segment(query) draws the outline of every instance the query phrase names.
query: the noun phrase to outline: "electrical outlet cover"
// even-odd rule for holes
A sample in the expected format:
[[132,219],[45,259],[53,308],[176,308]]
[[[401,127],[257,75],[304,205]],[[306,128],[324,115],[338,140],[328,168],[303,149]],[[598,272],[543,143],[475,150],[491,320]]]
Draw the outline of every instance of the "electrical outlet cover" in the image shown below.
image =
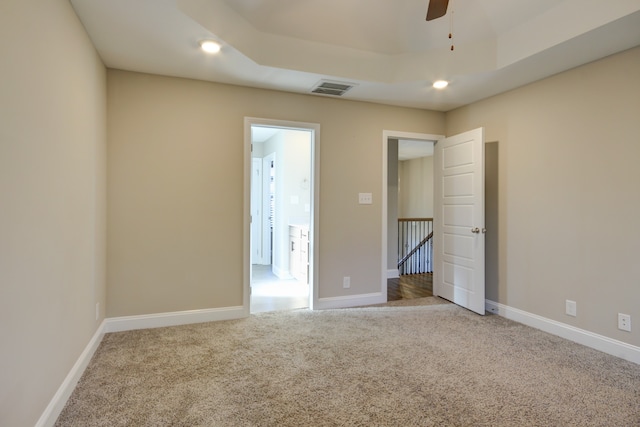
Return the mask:
[[343,276],[343,288],[350,288],[350,278],[349,276],[345,276],[344,278]]
[[567,300],[566,301],[566,314],[570,316],[574,316],[574,318],[577,314],[577,305],[575,301]]
[[621,313],[618,313],[618,329],[630,332],[631,330],[631,319],[630,315],[625,314]]

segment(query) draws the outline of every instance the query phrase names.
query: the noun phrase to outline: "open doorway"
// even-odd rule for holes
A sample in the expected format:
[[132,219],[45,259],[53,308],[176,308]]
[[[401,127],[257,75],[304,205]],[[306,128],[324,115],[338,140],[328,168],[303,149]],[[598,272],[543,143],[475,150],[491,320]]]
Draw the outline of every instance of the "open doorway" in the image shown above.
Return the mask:
[[443,137],[439,135],[408,133],[393,131],[383,131],[383,259],[382,290],[388,301],[428,296],[432,295],[432,275],[433,187],[433,148],[436,141]]
[[313,306],[314,224],[314,211],[316,190],[314,172],[314,149],[316,145],[316,129],[303,124],[257,119],[248,119],[244,131],[249,133],[250,145],[250,212],[248,280],[248,289],[245,295],[245,303],[250,313],[279,310],[307,308]]
[[[480,314],[485,314],[485,271],[491,280],[489,288],[498,292],[498,201],[498,144],[485,144],[483,127],[449,137],[389,131],[383,131],[383,200],[382,291],[386,291],[387,279],[392,273],[393,254],[397,253],[393,246],[393,226],[394,214],[390,205],[395,196],[388,196],[393,190],[393,175],[388,172],[394,160],[390,158],[395,152],[390,147],[400,139],[435,141],[433,177],[434,193],[433,294],[446,299]],[[489,253],[485,252],[485,236],[488,243]],[[489,204],[485,204],[485,197],[488,193]],[[486,162],[489,166],[489,172],[485,167]]]

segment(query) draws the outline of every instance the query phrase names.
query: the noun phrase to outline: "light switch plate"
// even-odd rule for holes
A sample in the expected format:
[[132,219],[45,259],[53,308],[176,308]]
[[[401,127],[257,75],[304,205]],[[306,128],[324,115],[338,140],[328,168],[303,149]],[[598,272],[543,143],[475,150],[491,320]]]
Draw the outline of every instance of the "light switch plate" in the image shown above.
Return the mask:
[[372,204],[372,193],[359,193],[359,204]]

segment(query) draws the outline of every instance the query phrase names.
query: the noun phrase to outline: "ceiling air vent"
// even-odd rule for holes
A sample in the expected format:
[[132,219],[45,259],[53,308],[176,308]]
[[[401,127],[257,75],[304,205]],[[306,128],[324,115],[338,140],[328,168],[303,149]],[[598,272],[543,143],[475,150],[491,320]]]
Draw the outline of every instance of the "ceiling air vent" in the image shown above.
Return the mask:
[[341,96],[346,92],[351,89],[354,85],[353,84],[336,82],[326,81],[321,81],[311,90],[311,94],[312,93],[324,95]]

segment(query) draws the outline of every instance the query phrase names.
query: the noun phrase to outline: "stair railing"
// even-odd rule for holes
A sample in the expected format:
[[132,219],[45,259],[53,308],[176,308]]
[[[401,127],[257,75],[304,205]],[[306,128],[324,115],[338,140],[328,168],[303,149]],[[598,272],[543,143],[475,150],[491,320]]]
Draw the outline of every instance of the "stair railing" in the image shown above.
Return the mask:
[[400,218],[398,221],[398,253],[399,255],[398,268],[400,275],[429,273],[433,273],[433,250],[432,246],[433,234],[433,218]]

